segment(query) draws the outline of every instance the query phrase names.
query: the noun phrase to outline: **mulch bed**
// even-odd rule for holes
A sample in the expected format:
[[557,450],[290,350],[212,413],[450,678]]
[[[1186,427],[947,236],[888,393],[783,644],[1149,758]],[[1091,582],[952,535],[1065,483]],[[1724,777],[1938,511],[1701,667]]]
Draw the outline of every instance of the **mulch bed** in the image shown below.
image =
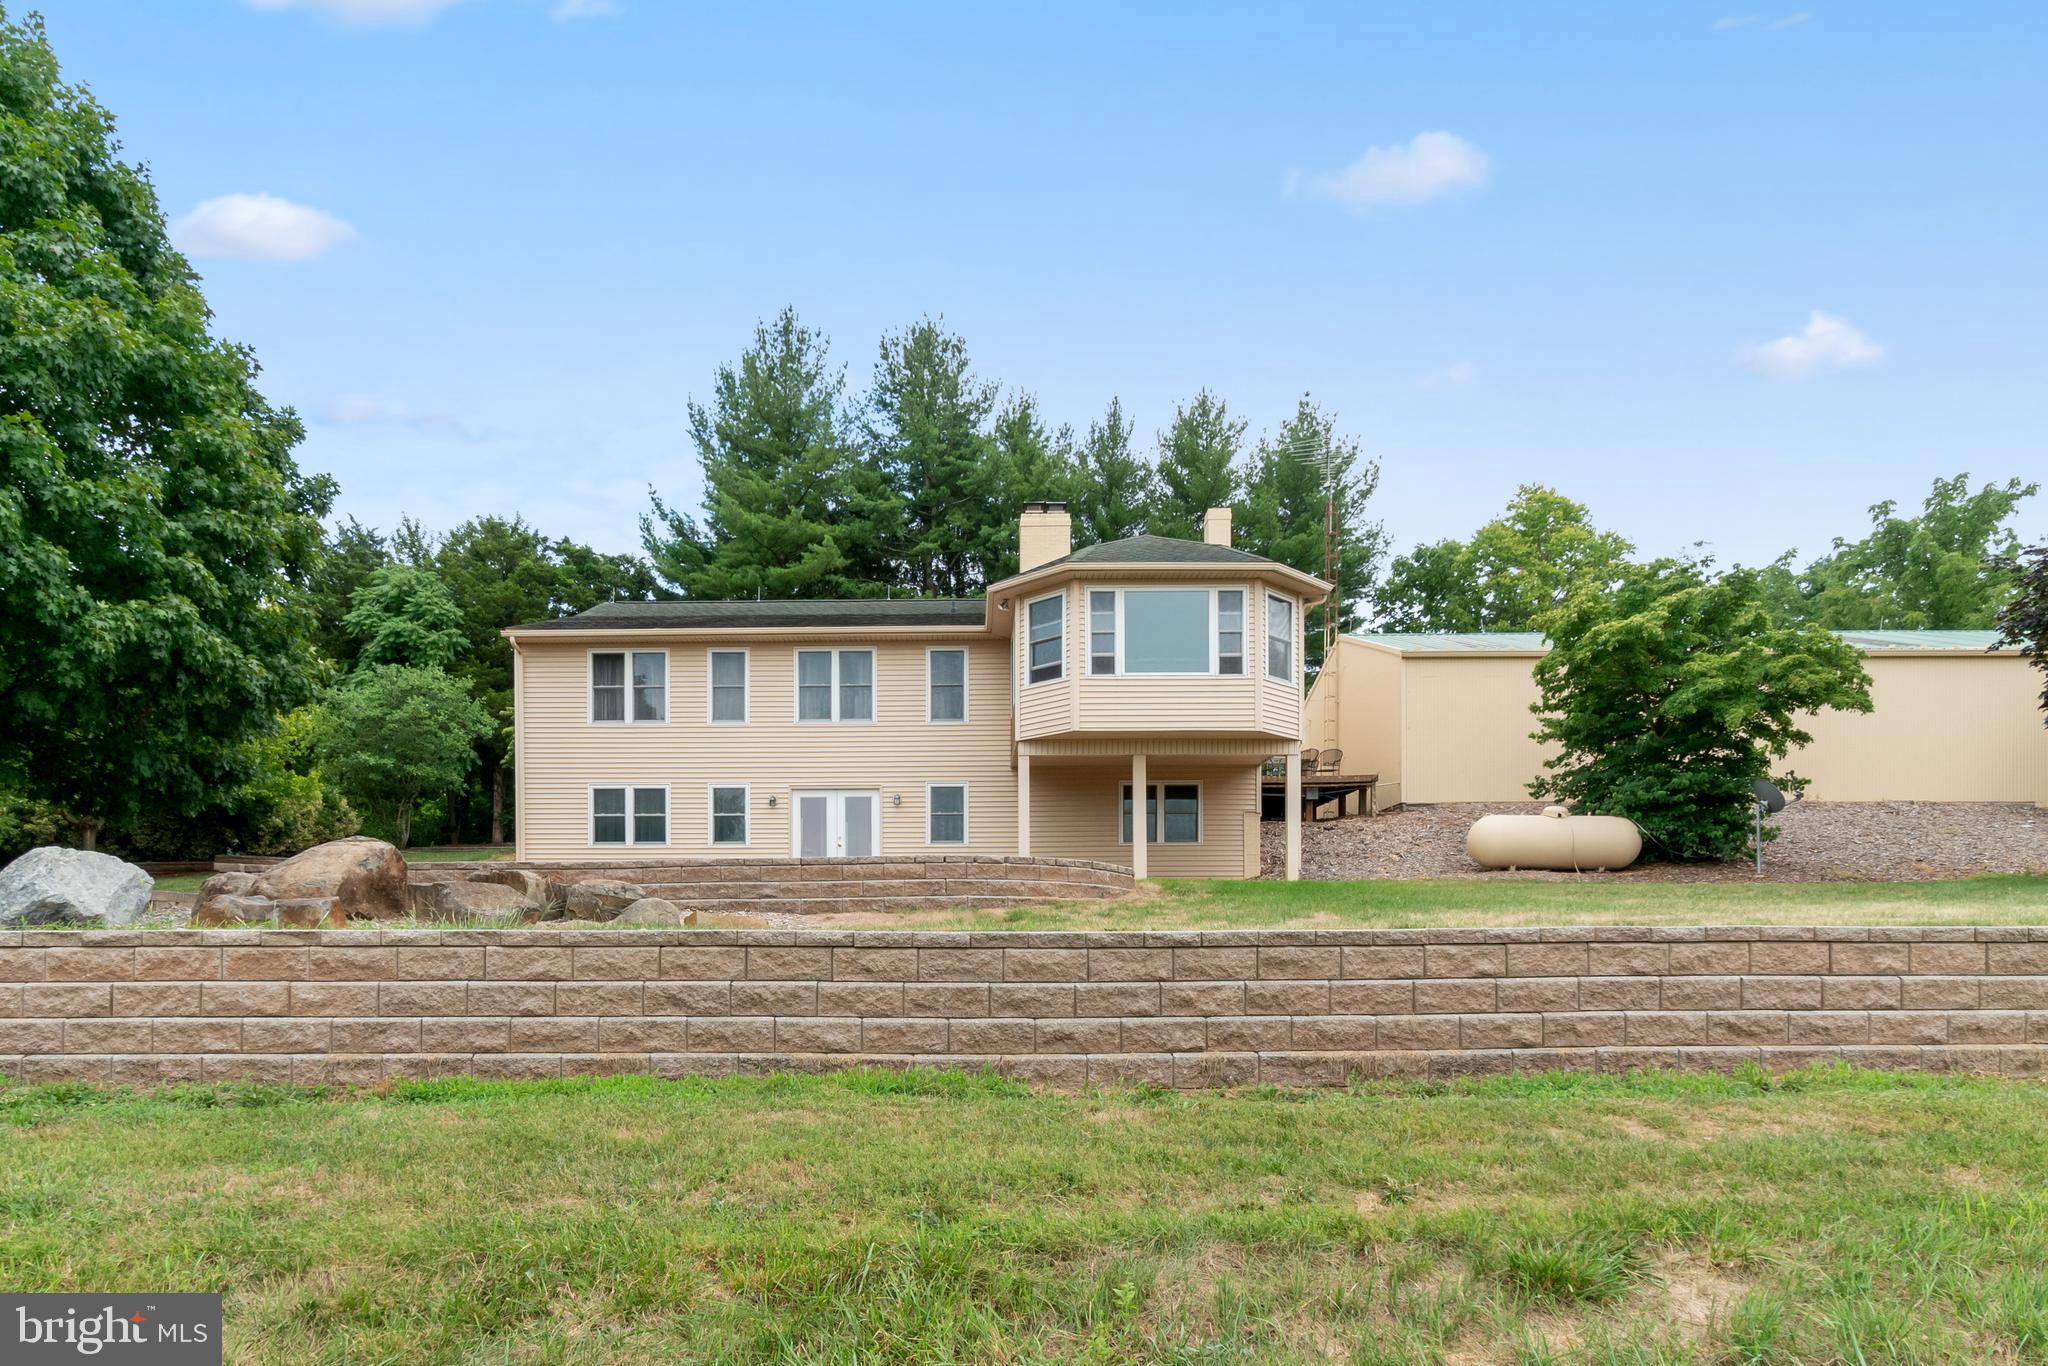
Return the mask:
[[[1957,803],[1911,802],[1847,803],[1800,802],[1772,819],[1780,834],[1766,845],[1764,881],[1781,882],[1933,880],[1994,873],[2048,873],[2048,811],[2026,803]],[[1481,870],[1464,852],[1465,833],[1478,817],[1498,812],[1541,812],[1541,803],[1400,806],[1382,815],[1304,824],[1302,876],[1318,880],[1455,878],[1568,879],[1583,874]],[[1758,880],[1751,862],[1690,865],[1642,863],[1627,870],[1597,875],[1607,879],[1674,882],[1733,882]],[[1272,821],[1261,826],[1265,877],[1279,877],[1284,853],[1284,826]]]

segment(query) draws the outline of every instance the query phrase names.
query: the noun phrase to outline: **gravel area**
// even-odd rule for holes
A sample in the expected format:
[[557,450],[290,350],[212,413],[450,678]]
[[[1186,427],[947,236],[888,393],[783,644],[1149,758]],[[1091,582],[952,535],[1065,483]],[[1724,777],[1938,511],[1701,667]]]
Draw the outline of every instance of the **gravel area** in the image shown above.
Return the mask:
[[[1782,882],[1931,880],[1994,873],[2048,873],[2048,811],[2026,803],[1842,803],[1800,802],[1773,818],[1780,835],[1766,845],[1764,881]],[[1408,805],[1371,818],[1351,818],[1304,824],[1302,875],[1313,880],[1457,878],[1569,879],[1584,876],[1643,881],[1721,882],[1758,880],[1750,862],[1700,865],[1641,863],[1627,870],[1603,874],[1487,871],[1472,863],[1464,848],[1465,834],[1477,817],[1498,812],[1541,812],[1541,803]],[[1261,827],[1265,876],[1279,877],[1284,855],[1284,826],[1270,821]]]

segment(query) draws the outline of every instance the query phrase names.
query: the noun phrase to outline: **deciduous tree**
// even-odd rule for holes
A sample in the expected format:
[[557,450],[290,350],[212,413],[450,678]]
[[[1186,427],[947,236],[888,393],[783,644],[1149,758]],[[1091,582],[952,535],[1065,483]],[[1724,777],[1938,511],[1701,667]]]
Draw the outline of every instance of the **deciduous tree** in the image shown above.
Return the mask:
[[[2000,644],[2024,650],[2036,668],[2048,676],[2048,545],[2031,548],[2003,560],[1998,568],[2010,578],[2013,588],[1999,615]],[[2044,684],[2040,700],[2044,716],[2044,724],[2048,724],[2048,684]]]
[[310,695],[315,679],[303,596],[333,484],[301,473],[291,456],[303,429],[291,411],[274,408],[256,388],[257,367],[249,350],[215,336],[192,269],[168,241],[156,194],[143,171],[118,159],[113,118],[84,89],[64,84],[38,18],[0,25],[0,717],[0,768],[13,772],[26,794],[65,810],[88,848],[106,824],[127,825],[144,809],[188,813],[245,776],[245,741]]
[[1404,631],[1466,632],[1533,630],[1538,616],[1555,607],[1580,583],[1609,581],[1634,549],[1623,537],[1593,527],[1586,507],[1547,487],[1523,485],[1502,516],[1482,526],[1467,543],[1453,539],[1420,546],[1408,555],[1395,557],[1378,599],[1384,629]]
[[493,723],[462,683],[438,669],[377,663],[350,675],[329,693],[314,725],[313,742],[322,773],[332,778],[356,807],[386,816],[400,848],[409,845],[413,816],[422,798],[446,793],[463,781],[476,760],[472,746],[490,732]]
[[432,570],[394,563],[372,573],[356,591],[343,627],[355,646],[355,667],[389,664],[446,669],[464,650],[463,614],[446,587]]

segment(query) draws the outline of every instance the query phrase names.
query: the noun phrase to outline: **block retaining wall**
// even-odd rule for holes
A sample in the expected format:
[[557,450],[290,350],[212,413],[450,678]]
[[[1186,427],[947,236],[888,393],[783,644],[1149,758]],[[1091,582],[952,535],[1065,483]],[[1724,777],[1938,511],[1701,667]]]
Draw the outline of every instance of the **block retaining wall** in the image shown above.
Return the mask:
[[1353,1077],[1446,1077],[1560,1070],[1783,1068],[1834,1059],[1870,1067],[2048,1075],[2048,928],[1571,928],[1551,929],[1036,933],[620,931],[34,931],[0,934],[0,1073],[19,1079],[147,1083],[238,1078],[309,1084],[462,1074],[506,1078],[615,1073],[673,1076],[825,1070],[855,1065],[985,1067],[1058,1086],[1132,1079],[1173,1086],[1339,1084]]

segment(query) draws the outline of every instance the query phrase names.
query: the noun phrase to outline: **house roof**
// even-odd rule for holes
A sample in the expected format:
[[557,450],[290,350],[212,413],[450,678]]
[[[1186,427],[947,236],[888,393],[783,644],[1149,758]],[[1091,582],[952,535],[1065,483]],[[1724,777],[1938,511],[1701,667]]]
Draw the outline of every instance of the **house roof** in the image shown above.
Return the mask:
[[1235,564],[1276,565],[1280,562],[1229,547],[1200,541],[1144,534],[1091,544],[1035,568],[1040,570],[1063,565],[1098,564]]
[[[1540,632],[1409,633],[1397,632],[1349,633],[1349,638],[1408,654],[1449,654],[1491,652],[1544,652],[1549,645]],[[1933,651],[1986,652],[1996,645],[1999,632],[1988,630],[1874,630],[1836,632],[1846,642],[1866,653],[1894,651]]]
[[982,627],[985,623],[986,601],[976,599],[840,599],[826,600],[607,602],[565,618],[524,624],[511,629],[521,631],[576,630],[711,630],[833,627],[870,628]]

